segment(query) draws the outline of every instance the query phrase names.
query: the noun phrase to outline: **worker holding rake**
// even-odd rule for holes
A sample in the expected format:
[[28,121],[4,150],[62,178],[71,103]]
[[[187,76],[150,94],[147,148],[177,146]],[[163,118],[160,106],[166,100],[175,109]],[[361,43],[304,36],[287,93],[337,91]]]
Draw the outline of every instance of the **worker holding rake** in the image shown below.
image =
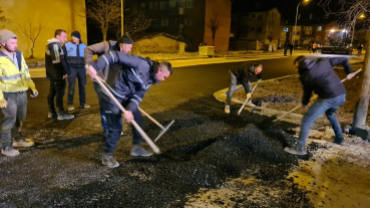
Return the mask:
[[[291,154],[300,155],[306,155],[307,153],[305,146],[310,130],[315,120],[324,113],[327,117],[334,131],[335,135],[334,143],[341,144],[344,140],[340,124],[335,115],[336,110],[345,103],[346,95],[346,90],[341,81],[336,74],[333,69],[334,66],[343,66],[347,75],[346,79],[349,80],[356,74],[352,72],[348,59],[340,57],[336,58],[307,58],[303,56],[300,56],[295,59],[294,64],[298,71],[303,89],[303,96],[302,105],[305,106],[312,100],[316,100],[314,104],[309,109],[306,114],[302,119],[301,128],[297,145],[293,147],[287,147],[283,150]],[[318,100],[311,98],[313,92],[318,95]]]
[[229,71],[230,79],[230,85],[229,89],[227,93],[227,98],[225,107],[224,111],[228,114],[230,113],[230,106],[231,100],[236,88],[237,84],[241,84],[244,88],[246,95],[247,99],[247,105],[252,106],[253,106],[252,102],[251,101],[251,85],[250,80],[257,78],[259,83],[262,80],[261,75],[262,70],[263,66],[261,64],[257,64],[253,63],[255,64],[246,64],[240,65],[236,67]]
[[[92,65],[87,67],[90,76],[94,79],[98,79],[96,70],[103,70],[108,64],[110,68],[107,80],[105,84],[111,93],[104,93],[108,96],[103,96],[102,105],[105,112],[107,122],[108,130],[106,138],[106,145],[102,159],[102,164],[110,168],[118,167],[119,163],[113,158],[113,153],[119,140],[122,127],[119,121],[122,113],[120,109],[113,100],[117,101],[126,109],[122,109],[124,118],[129,122],[136,123],[141,127],[143,122],[142,116],[138,107],[144,96],[153,83],[155,84],[165,80],[172,74],[172,67],[170,63],[166,62],[159,63],[139,56],[126,54],[122,52],[115,51],[111,51],[99,57]],[[136,126],[132,126],[133,138],[133,142],[134,146],[131,152],[131,156],[149,156],[153,154],[147,151],[140,145],[142,137]],[[115,97],[113,98],[107,95],[110,94]]]

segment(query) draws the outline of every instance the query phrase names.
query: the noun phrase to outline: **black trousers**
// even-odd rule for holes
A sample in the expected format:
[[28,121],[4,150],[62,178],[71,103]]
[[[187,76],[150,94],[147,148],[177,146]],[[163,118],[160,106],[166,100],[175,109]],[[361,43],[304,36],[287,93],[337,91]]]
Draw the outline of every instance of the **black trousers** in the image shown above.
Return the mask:
[[86,94],[85,90],[86,80],[86,71],[84,67],[80,68],[74,67],[70,67],[71,71],[69,76],[68,79],[68,105],[72,106],[73,104],[74,95],[76,83],[76,77],[78,81],[79,94],[80,106],[83,107],[86,103]]
[[63,99],[65,92],[66,84],[66,80],[62,79],[58,80],[52,80],[51,78],[50,83],[50,88],[48,98],[49,112],[53,113],[57,113],[56,112],[54,104],[54,100],[56,97],[56,105],[58,109],[58,113],[65,113],[65,111],[63,105]]

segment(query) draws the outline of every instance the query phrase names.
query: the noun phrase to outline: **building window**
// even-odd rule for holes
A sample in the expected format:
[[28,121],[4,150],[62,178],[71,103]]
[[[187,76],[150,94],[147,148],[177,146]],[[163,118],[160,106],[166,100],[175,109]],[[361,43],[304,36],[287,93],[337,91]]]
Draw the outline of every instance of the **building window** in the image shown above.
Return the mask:
[[258,27],[256,31],[259,33],[262,33],[262,27]]
[[320,36],[316,36],[316,41],[320,41],[321,37]]
[[324,19],[328,19],[329,18],[329,14],[325,14],[324,17]]
[[142,3],[140,4],[141,8],[145,8],[146,6],[146,4],[144,3]]
[[157,10],[158,8],[158,3],[156,2],[151,2],[153,3],[149,3],[149,9],[152,10]]
[[318,26],[317,29],[317,31],[322,31],[322,26]]
[[186,0],[186,7],[189,8],[193,8],[193,0]]
[[178,0],[178,4],[180,8],[181,7],[185,8],[186,6],[186,0]]
[[185,18],[184,23],[186,26],[191,26],[192,24],[192,19],[190,18]]
[[168,2],[164,1],[160,2],[160,9],[162,10],[166,10],[168,7]]
[[175,8],[177,5],[177,0],[170,0],[169,3],[169,7],[171,8]]
[[164,26],[168,26],[168,19],[161,19],[161,26],[163,27]]
[[310,14],[309,17],[309,19],[312,19],[313,15],[314,14]]
[[255,14],[251,14],[251,18],[255,18]]
[[154,29],[155,28],[159,26],[159,20],[155,19],[152,19],[151,21],[151,25]]
[[254,27],[252,27],[251,26],[250,31],[254,31]]
[[263,15],[261,14],[258,15],[258,20],[262,20],[263,19]]

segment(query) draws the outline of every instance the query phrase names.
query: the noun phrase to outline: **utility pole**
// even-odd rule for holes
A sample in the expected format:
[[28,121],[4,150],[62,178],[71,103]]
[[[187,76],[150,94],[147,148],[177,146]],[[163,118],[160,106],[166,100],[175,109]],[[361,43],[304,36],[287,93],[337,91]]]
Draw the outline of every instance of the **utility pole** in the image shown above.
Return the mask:
[[124,34],[124,0],[121,0],[121,36],[125,35]]

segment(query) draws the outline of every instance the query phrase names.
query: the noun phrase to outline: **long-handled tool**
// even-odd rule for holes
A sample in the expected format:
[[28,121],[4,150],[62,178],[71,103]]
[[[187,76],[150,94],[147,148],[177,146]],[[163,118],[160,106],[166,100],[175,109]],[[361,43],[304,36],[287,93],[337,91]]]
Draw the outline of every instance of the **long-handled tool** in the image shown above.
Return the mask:
[[173,120],[165,127],[162,125],[152,117],[143,110],[140,107],[139,109],[141,112],[142,113],[147,117],[159,127],[162,129],[162,130],[159,135],[155,138],[154,142],[157,142],[162,135],[171,127],[174,122],[174,120]]
[[[159,149],[147,135],[141,128],[133,119],[131,122],[132,124],[144,139],[153,150],[156,154],[160,154],[160,150]],[[103,83],[103,80],[98,76],[97,75],[95,79],[97,82],[101,87],[104,91],[109,97],[119,108],[123,113],[126,113],[126,111],[123,107]]]
[[[242,111],[244,108],[244,107],[246,104],[251,98],[250,96],[249,98],[247,98],[237,113],[237,115],[240,115]],[[251,95],[251,97],[256,88],[258,84],[259,83],[256,83],[252,90]]]
[[[276,122],[276,121],[280,120],[288,115],[294,111],[300,108],[301,106],[302,108],[302,104],[299,105],[295,107],[291,110],[279,117],[272,121],[272,122]],[[353,77],[354,76],[363,70],[361,69],[357,70],[357,71],[353,73]],[[345,78],[341,80],[342,83],[346,81],[347,79]]]

